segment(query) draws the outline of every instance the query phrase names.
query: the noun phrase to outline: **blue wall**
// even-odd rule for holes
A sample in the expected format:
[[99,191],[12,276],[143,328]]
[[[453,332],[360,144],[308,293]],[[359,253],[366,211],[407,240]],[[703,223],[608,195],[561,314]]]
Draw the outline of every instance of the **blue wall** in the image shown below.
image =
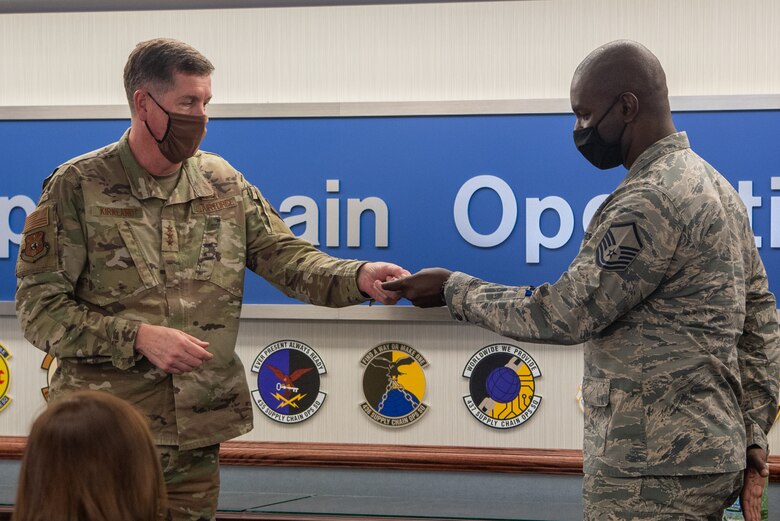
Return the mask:
[[[260,119],[212,119],[202,149],[218,152],[255,183],[277,209],[288,196],[306,196],[316,202],[319,212],[319,238],[322,249],[336,256],[394,261],[413,271],[431,265],[461,270],[492,281],[514,284],[536,284],[557,279],[577,252],[583,233],[585,205],[594,197],[611,192],[626,174],[622,167],[604,172],[594,169],[579,155],[572,143],[573,115],[503,115],[477,116]],[[675,113],[677,128],[688,132],[693,149],[720,170],[736,187],[739,181],[752,182],[752,195],[761,198],[761,206],[752,209],[754,232],[762,238],[761,253],[775,294],[780,288],[780,111]],[[15,259],[19,247],[7,238],[21,232],[26,211],[20,207],[8,212],[19,194],[37,202],[42,181],[60,162],[118,139],[129,123],[123,120],[82,120],[74,121],[0,121],[0,147],[4,156],[0,197],[0,300],[13,300]],[[459,191],[469,179],[488,174],[505,182],[517,207],[517,217],[506,239],[492,247],[478,247],[466,241],[456,226],[453,207]],[[389,211],[387,247],[375,247],[373,213],[363,213],[359,247],[347,247],[347,198],[379,197]],[[468,207],[468,221],[477,234],[488,235],[496,230],[505,210],[495,190],[476,190]],[[571,208],[574,229],[559,248],[528,247],[527,237],[556,236],[562,223],[558,211],[545,210],[538,219],[526,219],[530,202],[556,196],[558,208]],[[284,303],[292,302],[256,276],[247,277],[246,303]],[[340,218],[339,247],[326,247],[326,199],[338,199]],[[326,192],[326,180],[339,180],[339,192]],[[298,223],[292,230],[301,235],[307,226]],[[303,213],[299,206],[282,217]],[[771,232],[777,237],[773,248]]]

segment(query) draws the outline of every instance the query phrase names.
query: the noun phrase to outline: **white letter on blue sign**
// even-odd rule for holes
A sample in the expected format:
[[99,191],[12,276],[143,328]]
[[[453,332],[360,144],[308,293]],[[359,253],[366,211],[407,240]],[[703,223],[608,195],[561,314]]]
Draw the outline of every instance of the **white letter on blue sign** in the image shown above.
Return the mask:
[[[517,216],[517,203],[514,195],[508,184],[498,177],[489,175],[481,175],[469,179],[460,189],[455,200],[453,213],[456,227],[463,239],[476,247],[492,247],[502,243],[509,237],[515,225]],[[499,226],[493,233],[485,235],[475,231],[471,224],[468,211],[471,199],[475,192],[483,188],[488,188],[497,193],[501,201],[502,207],[502,217]]]
[[0,197],[0,258],[9,258],[9,241],[18,245],[21,240],[21,233],[16,233],[11,229],[10,222],[10,217],[13,210],[19,208],[25,211],[25,215],[28,215],[34,211],[36,206],[34,202],[29,197],[22,195],[16,195],[11,198],[5,197]]
[[[773,248],[780,248],[780,197],[771,197],[770,206],[771,211],[770,216],[770,237],[771,241],[770,246]],[[780,190],[780,177],[772,177],[770,186],[772,190]]]
[[[753,209],[762,206],[762,197],[753,195],[753,181],[738,181],[738,192],[743,202],[746,207],[751,227],[753,222]],[[762,236],[755,236],[755,243],[757,248],[761,248],[762,244]]]
[[301,207],[305,210],[303,213],[287,217],[283,219],[287,226],[291,228],[298,224],[305,223],[305,231],[298,236],[316,246],[319,245],[318,233],[319,221],[319,209],[316,202],[311,198],[306,196],[298,195],[286,198],[281,204],[279,208],[280,212],[285,213],[289,212],[296,207]]
[[[568,241],[572,234],[574,227],[574,221],[572,209],[565,200],[557,196],[548,196],[543,199],[531,198],[526,198],[526,262],[530,264],[540,263],[540,245],[550,249],[560,248]],[[558,232],[551,238],[543,234],[540,227],[541,214],[548,209],[553,210],[559,215],[560,225]]]

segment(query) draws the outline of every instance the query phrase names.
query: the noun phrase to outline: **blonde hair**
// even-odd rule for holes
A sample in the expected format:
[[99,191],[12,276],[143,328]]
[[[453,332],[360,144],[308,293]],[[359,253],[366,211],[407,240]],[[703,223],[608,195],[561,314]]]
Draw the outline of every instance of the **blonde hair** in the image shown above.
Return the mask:
[[154,521],[162,518],[165,511],[165,487],[159,458],[145,417],[128,403],[106,392],[78,391],[53,403],[37,418],[32,427],[22,463],[13,521]]

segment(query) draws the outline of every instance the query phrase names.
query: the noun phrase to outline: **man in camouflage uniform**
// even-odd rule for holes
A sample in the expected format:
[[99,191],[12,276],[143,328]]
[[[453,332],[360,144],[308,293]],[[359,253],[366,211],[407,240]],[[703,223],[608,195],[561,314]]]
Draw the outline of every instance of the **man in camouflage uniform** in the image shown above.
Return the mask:
[[[473,323],[517,340],[564,344],[585,343],[583,393],[585,408],[584,465],[584,506],[586,519],[719,519],[741,490],[746,464],[748,481],[762,483],[766,476],[767,434],[776,416],[779,341],[775,298],[771,294],[744,205],[733,187],[713,168],[690,149],[686,134],[673,128],[664,71],[655,56],[636,42],[616,41],[594,50],[577,68],[571,85],[571,101],[576,120],[574,138],[580,152],[600,169],[624,165],[629,174],[596,212],[585,234],[579,254],[558,282],[537,287],[511,287],[488,283],[462,273],[433,268],[385,285],[422,306],[447,305],[454,319]],[[745,487],[744,504],[752,508],[760,499],[760,487]]]
[[49,394],[54,400],[76,389],[102,389],[126,399],[147,415],[161,456],[173,519],[213,519],[219,490],[218,444],[252,429],[251,401],[242,364],[235,352],[246,266],[262,276],[286,294],[317,305],[344,306],[375,299],[391,305],[399,297],[381,289],[380,282],[409,273],[392,264],[333,259],[292,234],[260,192],[219,156],[198,150],[207,123],[206,106],[211,97],[212,64],[194,48],[174,40],[159,39],[140,43],[130,55],[123,75],[131,111],[131,128],[114,144],[68,161],[47,178],[37,209],[26,219],[18,263],[17,312],[27,340],[60,360]]

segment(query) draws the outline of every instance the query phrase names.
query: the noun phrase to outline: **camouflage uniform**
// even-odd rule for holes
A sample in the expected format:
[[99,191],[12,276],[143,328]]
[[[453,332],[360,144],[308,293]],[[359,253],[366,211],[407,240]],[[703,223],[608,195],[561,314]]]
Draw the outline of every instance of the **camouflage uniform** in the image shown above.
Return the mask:
[[[357,288],[356,274],[361,262],[334,259],[294,236],[256,188],[219,156],[201,151],[183,163],[179,181],[168,197],[152,175],[143,170],[132,155],[128,142],[129,130],[119,142],[64,163],[47,179],[37,209],[26,220],[17,268],[17,313],[28,341],[60,360],[50,391],[52,399],[79,388],[104,389],[127,399],[148,416],[156,444],[188,450],[209,446],[245,433],[252,428],[251,402],[242,364],[235,351],[246,266],[288,295],[319,305],[345,306],[366,300]],[[213,358],[194,371],[178,375],[166,374],[133,350],[139,324],[143,323],[173,327],[208,342]]]
[[691,150],[685,133],[676,133],[658,141],[639,156],[617,189],[606,199],[592,219],[577,257],[557,282],[536,287],[509,287],[485,282],[456,272],[445,285],[445,297],[453,318],[474,323],[518,340],[566,344],[585,343],[583,393],[585,407],[584,472],[614,477],[667,476],[729,473],[744,470],[746,447],[755,444],[767,450],[766,434],[774,421],[778,399],[778,359],[780,349],[775,299],[768,289],[765,270],[757,250],[746,210],[734,188],[714,169]]

